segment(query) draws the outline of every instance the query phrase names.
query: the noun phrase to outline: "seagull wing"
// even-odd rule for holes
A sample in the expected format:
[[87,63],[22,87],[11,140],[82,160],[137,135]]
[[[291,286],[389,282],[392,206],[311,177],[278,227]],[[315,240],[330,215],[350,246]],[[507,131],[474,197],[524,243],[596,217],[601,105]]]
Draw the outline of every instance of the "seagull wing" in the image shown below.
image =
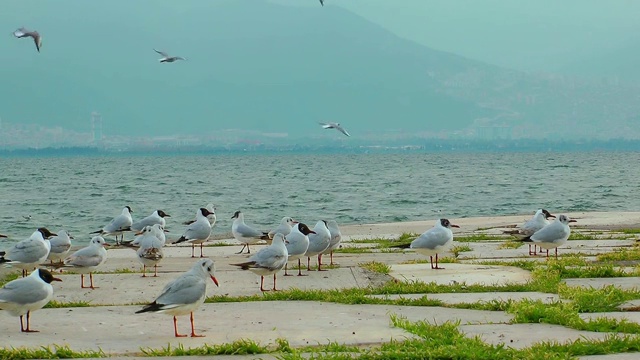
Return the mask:
[[168,54],[166,52],[157,50],[156,49],[152,49],[156,52],[161,55],[165,57],[168,57]]
[[336,129],[345,135],[349,137],[350,137],[350,134],[344,129],[340,126],[335,126]]

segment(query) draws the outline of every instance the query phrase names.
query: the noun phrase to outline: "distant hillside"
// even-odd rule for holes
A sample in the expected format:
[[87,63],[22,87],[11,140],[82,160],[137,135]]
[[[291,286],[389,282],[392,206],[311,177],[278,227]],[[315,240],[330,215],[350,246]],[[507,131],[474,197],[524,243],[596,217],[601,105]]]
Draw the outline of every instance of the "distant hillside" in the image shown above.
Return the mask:
[[610,81],[617,81],[631,83],[637,83],[640,79],[640,67],[637,65],[640,64],[640,43],[633,43],[613,51],[607,53],[594,55],[589,57],[585,57],[578,61],[558,69],[559,73],[569,74],[586,78],[591,78],[599,80],[606,79]]

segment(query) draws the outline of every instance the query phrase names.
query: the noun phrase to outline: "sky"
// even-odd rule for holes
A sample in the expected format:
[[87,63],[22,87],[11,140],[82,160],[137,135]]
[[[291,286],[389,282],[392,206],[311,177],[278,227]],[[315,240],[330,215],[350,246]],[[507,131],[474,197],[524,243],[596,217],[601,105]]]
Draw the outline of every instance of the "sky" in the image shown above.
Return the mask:
[[[488,102],[496,109],[504,105],[499,98],[481,99],[431,86],[429,76],[444,76],[438,81],[457,84],[478,83],[474,70],[489,71],[496,79],[511,75],[506,69],[567,74],[582,63],[581,74],[600,76],[598,67],[635,49],[640,8],[640,1],[552,0],[527,1],[505,0],[326,0],[324,8],[315,0],[153,0],[67,1],[25,0],[3,4],[0,19],[6,31],[0,53],[0,91],[5,94],[0,100],[0,118],[7,122],[38,123],[80,131],[87,130],[89,114],[97,110],[110,125],[105,128],[105,134],[167,135],[178,133],[196,134],[243,126],[269,132],[306,134],[317,130],[317,121],[348,121],[350,132],[397,129],[414,130],[424,118],[431,122],[419,131],[435,132],[468,125],[481,117],[501,116],[485,109]],[[43,34],[43,50],[38,55],[29,39],[14,39],[10,32],[20,26],[37,29]],[[185,63],[159,64],[153,47],[189,58]],[[525,85],[517,96],[526,99],[542,97]],[[429,49],[460,55],[470,61],[463,62]],[[485,70],[483,63],[496,65],[506,70]],[[284,8],[263,7],[264,3],[288,5]],[[472,91],[492,92],[494,85]],[[584,101],[570,99],[557,107]],[[624,65],[634,70],[633,60]],[[523,109],[509,109],[510,115]]]

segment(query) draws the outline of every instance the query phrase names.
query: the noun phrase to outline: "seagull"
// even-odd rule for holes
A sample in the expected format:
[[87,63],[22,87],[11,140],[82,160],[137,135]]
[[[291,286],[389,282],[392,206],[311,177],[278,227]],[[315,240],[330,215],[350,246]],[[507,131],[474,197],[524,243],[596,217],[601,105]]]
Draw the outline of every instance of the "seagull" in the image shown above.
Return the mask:
[[324,6],[324,0],[319,0],[322,6]]
[[18,38],[31,37],[34,41],[37,51],[40,52],[40,48],[42,45],[42,39],[40,35],[37,31],[30,31],[23,27],[20,28],[13,32],[13,35]]
[[277,228],[273,230],[268,233],[269,238],[272,239],[276,233],[280,233],[284,235],[286,237],[291,231],[294,224],[298,223],[297,221],[290,217],[286,216],[282,218],[280,223]]
[[565,215],[559,215],[556,220],[547,225],[533,234],[520,240],[526,242],[532,242],[547,250],[547,259],[548,257],[548,249],[555,249],[555,256],[557,260],[557,248],[565,243],[569,238],[571,231],[569,223],[577,221]]
[[337,222],[335,220],[331,220],[326,223],[331,235],[330,245],[321,255],[328,253],[330,253],[330,265],[332,266],[334,265],[333,260],[333,253],[336,248],[340,245],[342,239],[342,235],[338,226]]
[[[30,328],[30,313],[43,307],[50,301],[53,296],[53,288],[51,284],[52,281],[63,281],[53,276],[48,270],[42,269],[35,269],[29,276],[11,281],[0,289],[0,309],[8,311],[11,315],[20,317],[21,328],[21,332],[39,332]],[[23,317],[26,313],[26,328],[23,323]]]
[[[551,214],[547,210],[543,209],[538,209],[532,218],[520,227],[520,229],[509,231],[505,231],[503,232],[512,235],[525,237],[530,236],[534,233],[550,223],[549,218],[555,218],[555,216]],[[533,244],[533,252],[531,249],[532,244],[529,244],[529,255],[537,255],[536,244]]]
[[310,271],[310,257],[313,256],[318,255],[318,271],[326,271],[321,269],[321,253],[325,251],[330,245],[331,235],[329,230],[326,225],[328,224],[323,220],[318,221],[313,229],[313,233],[309,235],[309,246],[305,254],[308,259],[308,265],[307,270]]
[[260,288],[261,291],[269,291],[263,288],[264,281],[264,277],[273,274],[274,280],[273,291],[277,291],[276,284],[276,273],[281,270],[286,266],[288,259],[288,252],[286,246],[286,241],[283,234],[278,233],[274,235],[272,244],[262,249],[250,257],[247,262],[232,265],[241,267],[242,270],[249,270],[261,277]]
[[200,208],[196,213],[196,221],[188,225],[184,233],[175,243],[185,242],[185,241],[190,243],[192,247],[192,258],[195,257],[194,253],[195,245],[200,243],[200,250],[201,254],[200,257],[204,257],[203,252],[203,244],[210,236],[212,228],[207,216],[211,214],[206,208]]
[[182,57],[176,56],[169,56],[166,52],[154,49],[152,49],[163,57],[160,60],[159,58],[159,62],[170,62],[168,63],[174,62],[178,60],[185,60],[187,59]]
[[45,240],[58,234],[51,233],[47,228],[41,227],[36,230],[30,237],[17,243],[7,251],[0,251],[0,263],[7,263],[12,266],[22,269],[22,274],[24,278],[27,274],[27,270],[36,268],[40,264],[46,260],[49,254],[51,247],[50,242]]
[[[308,234],[315,234],[315,232],[309,229],[307,225],[303,223],[296,223],[289,234],[285,238],[287,241],[286,246],[288,253],[288,261],[298,260],[298,276],[308,276],[301,273],[301,259],[306,253],[309,246],[309,241]],[[284,276],[290,276],[287,272],[287,265],[285,265],[285,272]]]
[[50,245],[51,243],[51,248],[47,259],[51,261],[51,265],[56,261],[62,262],[62,261],[68,254],[70,250],[71,246],[71,239],[74,239],[67,230],[61,230],[57,232],[57,235],[49,239]]
[[[217,218],[215,212],[215,208],[214,204],[210,203],[205,207],[210,213],[207,217],[212,228],[212,230],[217,220]],[[185,225],[189,225],[196,221],[196,219],[192,220],[190,220],[183,223]]]
[[166,227],[166,222],[165,217],[170,217],[170,215],[166,213],[162,210],[155,210],[152,214],[139,221],[135,222],[131,225],[130,229],[134,231],[142,231],[144,227],[149,226],[156,224],[160,224],[163,228]]
[[350,137],[350,135],[345,129],[341,127],[340,123],[331,122],[327,123],[319,122],[320,126],[321,124],[324,129],[335,129],[339,131],[345,135],[349,137]]
[[[81,275],[81,288],[86,288],[95,289],[93,282],[92,272],[106,261],[107,257],[107,252],[104,247],[110,245],[100,236],[93,237],[88,246],[78,250],[64,260],[64,267],[72,268]],[[86,287],[84,284],[84,274],[89,273],[90,282],[90,286]]]
[[249,245],[254,244],[261,240],[269,240],[268,233],[256,230],[250,227],[244,223],[244,214],[240,211],[236,211],[232,217],[232,219],[235,219],[232,225],[232,233],[235,239],[242,243],[243,247],[238,254],[242,253],[245,247],[247,248],[247,252],[249,255],[250,251]]
[[146,226],[143,230],[143,234],[139,241],[139,247],[137,251],[138,260],[143,264],[143,273],[142,277],[146,277],[146,266],[154,266],[154,277],[157,277],[157,264],[164,258],[163,247],[164,243],[160,240],[159,235],[164,236],[164,232],[160,229],[159,223],[152,226]]
[[[437,219],[435,226],[423,233],[409,244],[397,245],[391,247],[396,248],[409,248],[414,249],[417,253],[430,256],[431,264],[431,269],[445,269],[438,266],[438,253],[445,251],[452,244],[453,236],[452,227],[459,228],[458,225],[451,224],[448,219],[443,218],[438,220]],[[435,267],[433,260],[433,255],[435,255]]]
[[123,243],[123,245],[134,248],[140,248],[140,243],[146,233],[145,232],[146,229],[151,229],[151,234],[157,238],[161,243],[163,247],[166,242],[166,238],[165,234],[166,230],[159,224],[155,224],[151,226],[146,226],[140,231],[134,234],[136,235],[133,241]]
[[125,206],[123,209],[121,214],[116,217],[108,224],[100,230],[91,233],[91,234],[110,235],[114,235],[116,239],[116,245],[118,242],[118,235],[121,235],[121,242],[124,237],[123,232],[130,231],[133,223],[131,215],[132,211],[131,207]]
[[6,235],[0,234],[0,238],[8,238],[8,236]]
[[158,296],[154,302],[145,306],[135,313],[153,312],[164,313],[173,315],[174,329],[174,333],[175,337],[185,337],[188,335],[180,335],[177,330],[177,315],[184,315],[190,313],[191,327],[191,337],[201,337],[205,335],[195,335],[193,312],[205,301],[206,293],[207,278],[210,277],[217,286],[219,286],[218,281],[215,276],[215,266],[213,260],[209,259],[199,259],[190,270],[165,286],[161,295]]

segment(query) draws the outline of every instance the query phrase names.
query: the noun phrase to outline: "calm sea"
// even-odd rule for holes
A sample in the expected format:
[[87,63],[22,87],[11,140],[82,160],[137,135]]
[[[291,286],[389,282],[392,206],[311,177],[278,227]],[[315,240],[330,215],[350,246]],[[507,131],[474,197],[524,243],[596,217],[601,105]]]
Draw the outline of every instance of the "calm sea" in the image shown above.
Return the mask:
[[9,243],[23,239],[41,225],[51,230],[68,229],[76,238],[76,243],[88,242],[91,231],[98,230],[128,205],[134,210],[134,221],[149,214],[156,209],[162,209],[172,216],[167,223],[171,238],[179,236],[183,230],[182,222],[193,218],[197,208],[212,202],[216,205],[218,221],[213,233],[229,233],[231,226],[231,216],[235,210],[243,210],[247,224],[266,230],[276,226],[282,216],[289,216],[312,225],[319,219],[335,219],[341,224],[392,222],[447,217],[451,218],[511,214],[529,214],[543,206],[554,213],[569,211],[631,211],[640,209],[640,152],[607,152],[601,153],[444,153],[295,155],[291,154],[264,155],[162,156],[113,156],[41,158],[0,158],[0,232],[11,235]]

